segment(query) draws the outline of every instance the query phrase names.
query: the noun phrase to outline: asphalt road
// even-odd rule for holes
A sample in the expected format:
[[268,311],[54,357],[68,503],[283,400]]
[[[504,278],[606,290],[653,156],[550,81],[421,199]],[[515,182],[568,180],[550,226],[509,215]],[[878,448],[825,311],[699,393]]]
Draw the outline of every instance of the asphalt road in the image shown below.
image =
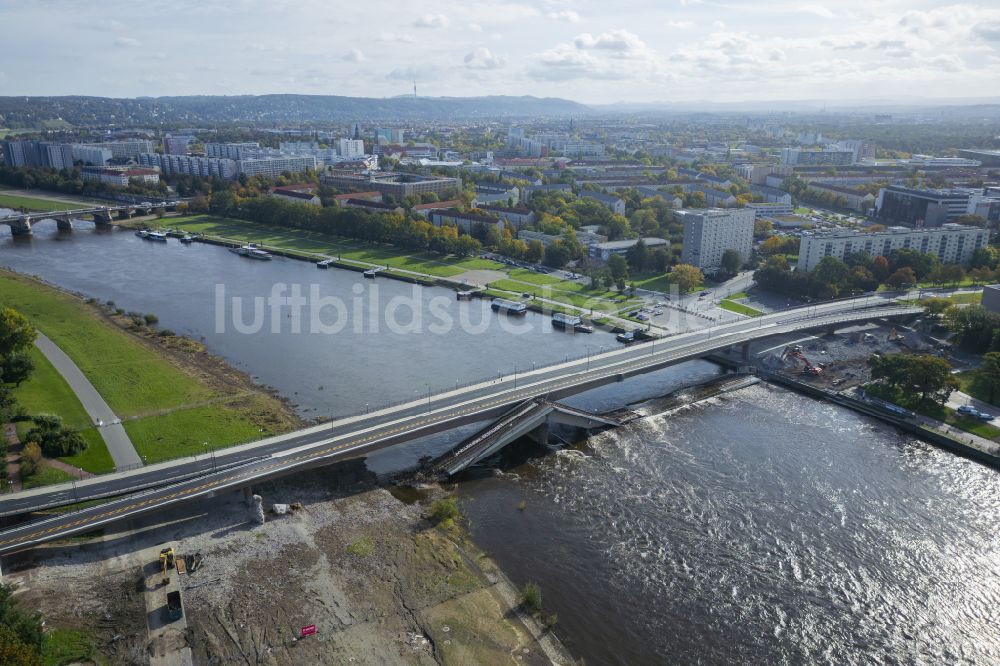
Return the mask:
[[[67,486],[19,493],[0,501],[0,510],[8,515],[48,505],[63,504],[104,495],[119,494],[140,484],[171,484],[38,522],[25,524],[0,532],[0,554],[5,554],[221,490],[245,487],[257,481],[366,454],[375,450],[496,415],[530,397],[559,398],[687,360],[751,339],[840,323],[919,312],[920,308],[861,308],[851,311],[851,302],[825,304],[678,336],[667,340],[621,348],[608,353],[511,376],[410,403],[273,438],[195,461],[189,459],[153,466],[128,473],[92,479]],[[887,304],[883,298],[871,301]]]
[[142,461],[119,419],[75,363],[56,344],[39,332],[35,342],[36,346],[67,382],[82,404],[92,423],[98,426],[98,430],[105,442],[116,466],[121,469],[133,466],[140,466]]

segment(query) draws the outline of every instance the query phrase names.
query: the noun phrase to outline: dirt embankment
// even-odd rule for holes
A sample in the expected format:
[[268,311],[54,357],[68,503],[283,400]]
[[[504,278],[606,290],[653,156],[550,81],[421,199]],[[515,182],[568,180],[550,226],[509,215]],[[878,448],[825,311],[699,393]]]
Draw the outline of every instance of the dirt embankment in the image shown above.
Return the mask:
[[[360,461],[265,485],[258,490],[269,510],[273,503],[302,503],[302,509],[280,516],[269,513],[265,525],[255,524],[241,494],[229,494],[156,516],[156,523],[131,524],[128,531],[105,534],[99,543],[38,551],[23,573],[25,599],[46,614],[53,626],[70,626],[92,632],[101,651],[114,663],[145,663],[133,655],[147,650],[142,592],[137,591],[144,563],[138,552],[169,544],[181,555],[201,552],[205,561],[197,571],[180,577],[188,626],[187,641],[196,664],[541,664],[570,662],[554,640],[513,608],[515,593],[493,563],[464,538],[462,530],[434,528],[425,518],[430,500],[407,505],[374,484]],[[316,624],[316,634],[299,640],[300,628]]]

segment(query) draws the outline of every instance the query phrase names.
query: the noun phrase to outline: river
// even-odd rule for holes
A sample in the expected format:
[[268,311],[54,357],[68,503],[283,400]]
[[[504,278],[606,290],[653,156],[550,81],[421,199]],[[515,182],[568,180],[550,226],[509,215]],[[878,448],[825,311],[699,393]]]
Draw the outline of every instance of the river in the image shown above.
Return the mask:
[[[603,432],[568,450],[511,464],[501,474],[485,469],[457,486],[473,537],[519,585],[531,579],[541,586],[545,607],[559,615],[556,633],[589,664],[738,663],[1000,663],[1000,578],[997,574],[1000,488],[995,471],[910,438],[865,417],[776,388],[761,385],[661,414],[653,413],[621,430]],[[529,314],[534,329],[519,336],[501,329],[501,318],[482,313],[491,323],[484,332],[396,333],[386,330],[304,335],[283,330],[252,335],[215,331],[214,286],[218,283],[247,298],[267,292],[275,281],[317,282],[342,295],[374,288],[372,282],[340,270],[322,271],[293,261],[252,262],[208,246],[153,245],[126,232],[94,232],[85,225],[69,235],[40,227],[32,241],[0,236],[0,264],[130,309],[159,314],[162,325],[202,338],[213,350],[294,399],[307,414],[334,414],[353,410],[370,401],[408,398],[431,381],[437,387],[489,374],[527,359],[545,362],[615,342],[608,336],[554,334],[546,321]],[[589,392],[569,401],[583,408],[610,410],[716,374],[710,363],[693,362]],[[375,454],[368,462],[375,471],[392,471],[461,437],[458,432]],[[410,285],[383,279],[374,281],[386,298],[413,294]],[[447,298],[456,318],[463,306]]]

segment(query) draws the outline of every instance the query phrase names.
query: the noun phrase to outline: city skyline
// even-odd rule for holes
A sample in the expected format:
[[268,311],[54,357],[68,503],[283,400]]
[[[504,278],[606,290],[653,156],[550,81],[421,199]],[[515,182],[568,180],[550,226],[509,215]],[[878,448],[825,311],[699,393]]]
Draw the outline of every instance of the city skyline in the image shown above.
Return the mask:
[[0,66],[0,87],[6,95],[87,95],[121,97],[173,95],[294,93],[381,97],[417,93],[428,96],[528,95],[560,97],[588,104],[805,99],[843,100],[921,96],[927,99],[985,96],[1000,85],[1000,9],[985,3],[903,2],[774,3],[679,0],[664,3],[638,2],[612,7],[589,1],[423,3],[418,7],[386,0],[369,2],[361,13],[311,0],[293,3],[244,0],[233,2],[172,2],[169,11],[152,19],[148,5],[115,1],[104,3],[100,17],[89,7],[61,0],[47,0],[27,6],[0,1],[0,16],[8,52],[32,55],[9,59]]

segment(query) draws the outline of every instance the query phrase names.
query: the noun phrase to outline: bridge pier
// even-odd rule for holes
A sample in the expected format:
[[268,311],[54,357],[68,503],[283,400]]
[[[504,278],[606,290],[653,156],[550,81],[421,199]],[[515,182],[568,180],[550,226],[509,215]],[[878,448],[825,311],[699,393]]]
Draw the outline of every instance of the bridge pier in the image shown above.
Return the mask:
[[27,217],[22,218],[22,219],[10,222],[11,231],[13,236],[27,236],[32,234],[31,218]]
[[741,349],[741,359],[744,361],[749,361],[750,357],[750,344],[751,343],[747,342],[742,344]]
[[92,213],[92,217],[94,221],[97,226],[107,226],[111,225],[113,220],[111,211],[104,211],[102,212],[96,212]]
[[[125,220],[130,219],[133,213],[131,209],[118,210],[117,215],[119,220]],[[109,219],[110,215],[109,213]],[[110,218],[109,222],[110,223]]]
[[68,216],[53,217],[57,223],[57,227],[59,231],[73,231],[72,219]]

